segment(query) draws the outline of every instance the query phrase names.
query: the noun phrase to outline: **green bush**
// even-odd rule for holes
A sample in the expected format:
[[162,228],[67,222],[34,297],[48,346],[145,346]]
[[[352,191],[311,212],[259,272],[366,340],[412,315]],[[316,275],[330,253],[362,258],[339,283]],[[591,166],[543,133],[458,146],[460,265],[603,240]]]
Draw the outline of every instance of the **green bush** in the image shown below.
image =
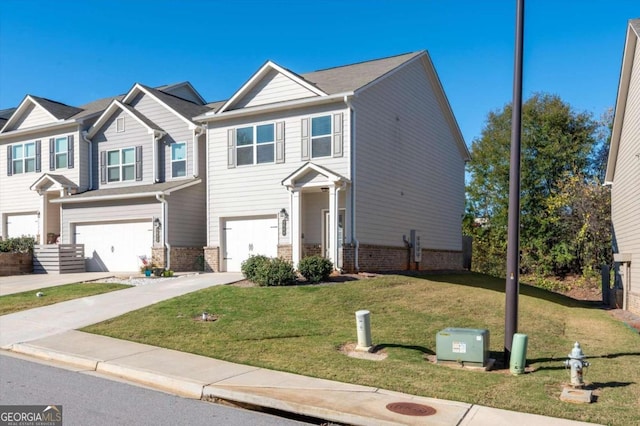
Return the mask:
[[300,274],[306,278],[309,283],[318,283],[322,281],[327,281],[333,269],[333,265],[330,260],[315,254],[314,256],[305,257],[299,262],[298,267]]
[[267,259],[267,260],[256,268],[254,282],[261,286],[283,286],[295,284],[297,278],[292,262],[279,258]]
[[241,271],[246,279],[251,281],[256,282],[257,272],[258,270],[263,268],[265,264],[269,263],[270,259],[266,256],[262,255],[253,255],[246,260],[242,262],[241,267]]
[[25,253],[32,252],[35,242],[34,238],[30,237],[22,236],[24,237],[13,238],[9,238],[4,240],[0,240],[0,252]]

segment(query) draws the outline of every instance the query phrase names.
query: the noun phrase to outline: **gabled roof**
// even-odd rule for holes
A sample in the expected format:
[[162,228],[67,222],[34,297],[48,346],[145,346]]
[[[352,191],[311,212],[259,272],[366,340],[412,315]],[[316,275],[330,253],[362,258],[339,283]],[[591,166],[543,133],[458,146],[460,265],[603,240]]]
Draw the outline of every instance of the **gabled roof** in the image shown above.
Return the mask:
[[134,185],[122,187],[92,190],[62,198],[51,200],[52,203],[74,203],[91,202],[105,200],[127,199],[147,197],[151,197],[157,195],[168,195],[173,192],[201,183],[202,179],[197,178],[143,185]]
[[[282,185],[291,188],[296,186],[296,182],[310,173],[318,174],[324,176],[328,182],[337,183],[350,182],[348,179],[324,167],[318,165],[311,162],[307,162],[288,176],[282,181]],[[326,186],[326,181],[321,184]],[[309,185],[312,186],[320,186],[318,185]]]
[[[629,20],[623,54],[621,71],[618,90],[613,123],[611,137],[607,167],[605,178],[605,184],[612,184],[614,178],[624,117],[626,108],[633,65],[637,42],[640,37],[640,18]],[[635,64],[635,66],[640,66],[640,64]]]
[[0,110],[0,129],[2,129],[11,116],[15,111],[17,108],[15,107],[11,108]]
[[[173,95],[173,91],[182,87],[186,87],[189,91],[193,93],[198,100],[200,101],[200,105],[204,105],[208,103],[205,100],[189,81],[184,81],[182,82],[156,87],[156,89],[164,92]],[[181,96],[176,96],[179,97]]]
[[115,112],[119,110],[126,112],[140,124],[147,129],[147,134],[153,134],[157,132],[165,133],[161,128],[139,112],[131,107],[123,103],[116,99],[114,99],[106,110],[102,114],[94,124],[87,132],[87,137],[92,138]]
[[51,118],[53,122],[58,122],[63,121],[82,111],[80,108],[70,106],[44,98],[31,95],[27,95],[20,104],[14,111],[8,119],[0,132],[4,131],[17,121],[20,116],[32,105],[42,108]]
[[78,187],[75,183],[66,177],[62,175],[52,174],[45,173],[39,178],[30,186],[30,190],[41,190],[44,186],[48,184],[55,189],[77,189]]

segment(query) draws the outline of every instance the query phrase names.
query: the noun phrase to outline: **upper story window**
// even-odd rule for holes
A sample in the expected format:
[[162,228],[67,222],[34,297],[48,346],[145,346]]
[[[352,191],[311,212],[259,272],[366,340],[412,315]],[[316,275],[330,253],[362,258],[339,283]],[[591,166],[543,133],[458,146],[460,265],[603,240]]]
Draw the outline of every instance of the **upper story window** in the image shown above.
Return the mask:
[[60,168],[65,168],[72,169],[74,166],[74,138],[72,134],[67,136],[59,137],[49,139],[49,160],[50,170],[53,171]]
[[275,132],[274,123],[266,124],[240,128],[236,129],[236,165],[240,166],[244,165],[268,163],[274,163],[275,151]]
[[172,177],[182,177],[186,176],[186,143],[182,142],[183,143],[175,143],[171,145],[171,163]]
[[301,121],[301,160],[306,161],[317,158],[332,157],[343,157],[343,112],[327,115],[323,115],[311,117],[304,117]]
[[62,168],[66,168],[68,164],[68,142],[67,137],[55,138],[55,169]]
[[136,179],[135,167],[136,165],[136,155],[135,148],[123,148],[125,149],[117,150],[107,151],[106,155],[107,163],[107,182],[131,181]]
[[13,145],[9,147],[9,160],[8,175],[15,174],[27,173],[36,171],[36,142],[30,142],[28,143]]
[[328,116],[314,117],[311,120],[311,148],[312,158],[324,157],[331,156],[332,127],[331,116],[327,115]]

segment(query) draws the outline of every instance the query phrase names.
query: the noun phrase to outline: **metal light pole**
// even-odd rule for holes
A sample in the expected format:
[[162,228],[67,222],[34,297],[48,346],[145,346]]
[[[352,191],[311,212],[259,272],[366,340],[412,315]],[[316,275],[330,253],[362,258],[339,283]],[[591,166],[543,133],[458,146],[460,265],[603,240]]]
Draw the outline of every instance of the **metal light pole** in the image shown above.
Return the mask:
[[523,44],[524,20],[524,0],[516,0],[516,19],[515,52],[512,115],[511,148],[510,163],[508,226],[506,283],[505,322],[505,335],[504,352],[505,364],[509,365],[512,348],[513,336],[517,332],[518,318],[519,270],[519,239],[520,217],[520,167],[521,145],[522,84]]

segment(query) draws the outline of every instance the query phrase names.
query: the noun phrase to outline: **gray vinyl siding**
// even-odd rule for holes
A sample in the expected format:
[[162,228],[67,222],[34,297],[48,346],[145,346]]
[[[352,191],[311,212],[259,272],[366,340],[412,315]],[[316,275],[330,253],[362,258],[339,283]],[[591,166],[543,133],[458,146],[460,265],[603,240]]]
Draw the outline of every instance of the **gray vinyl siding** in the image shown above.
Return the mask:
[[168,205],[169,224],[168,233],[169,242],[172,246],[181,247],[202,247],[206,245],[206,222],[205,185],[202,183],[172,193],[167,197]]
[[51,123],[58,121],[55,119],[41,107],[31,104],[25,111],[22,115],[15,123],[12,127],[13,130],[24,129],[34,127]]
[[193,130],[190,130],[187,122],[179,117],[174,113],[144,93],[140,93],[131,101],[131,105],[137,110],[167,133],[161,140],[158,148],[160,165],[160,180],[165,181],[175,180],[171,176],[171,144],[178,142],[186,142],[187,152],[187,167],[186,178],[192,177],[193,173],[193,165],[192,161],[193,149]]
[[[103,126],[99,132],[92,139],[94,147],[93,148],[94,167],[93,172],[95,189],[104,188],[112,188],[153,183],[153,135],[148,134],[148,128],[144,126],[127,113],[123,111],[112,115],[112,116]],[[100,153],[107,151],[125,148],[134,148],[137,146],[142,146],[142,172],[143,180],[139,181],[112,182],[102,183],[100,175]],[[116,125],[118,117],[124,117],[125,123],[125,132],[116,132]]]
[[317,96],[316,94],[284,75],[272,69],[263,79],[244,96],[236,102],[232,109],[262,105],[290,100]]
[[140,220],[147,220],[152,221],[154,217],[161,217],[162,212],[160,204],[154,197],[144,199],[113,201],[102,201],[90,203],[76,204],[64,204],[62,210],[62,243],[74,243],[75,233],[74,227],[76,224],[101,222],[110,222]]
[[630,264],[631,292],[635,294],[640,294],[640,168],[640,107],[640,42],[637,42],[636,47],[621,135],[612,187],[612,218],[614,234],[614,246],[617,246],[616,253],[632,254],[632,260]]
[[[328,210],[329,202],[329,193],[317,192],[319,193],[306,193],[302,198],[302,215],[301,225],[304,236],[303,244],[314,244],[321,245],[323,241],[322,231],[323,231],[324,210]],[[346,192],[342,191],[339,195],[339,199],[338,203],[340,209],[345,208],[345,204]],[[345,232],[345,237],[349,236]]]
[[167,90],[162,90],[163,92],[168,93],[176,97],[195,103],[200,105],[203,103],[198,96],[186,85],[183,85],[178,87]]
[[353,102],[356,113],[356,213],[356,236],[360,243],[396,246],[403,246],[403,234],[408,236],[411,229],[421,230],[423,249],[461,250],[461,220],[464,209],[464,161],[421,61],[415,61],[357,95]]
[[[305,117],[344,112],[344,134],[349,136],[350,126],[346,107],[343,102],[319,107],[269,114],[225,122],[209,122],[208,139],[208,196],[210,213],[208,217],[208,244],[214,246],[220,245],[220,228],[221,218],[252,216],[275,216],[283,207],[289,211],[290,201],[290,194],[280,182],[307,162],[301,159],[301,119]],[[243,126],[277,121],[285,121],[285,162],[280,164],[259,164],[227,168],[227,130]],[[326,168],[349,179],[349,139],[345,137],[344,156],[338,158],[328,157],[311,160],[316,164]]]

